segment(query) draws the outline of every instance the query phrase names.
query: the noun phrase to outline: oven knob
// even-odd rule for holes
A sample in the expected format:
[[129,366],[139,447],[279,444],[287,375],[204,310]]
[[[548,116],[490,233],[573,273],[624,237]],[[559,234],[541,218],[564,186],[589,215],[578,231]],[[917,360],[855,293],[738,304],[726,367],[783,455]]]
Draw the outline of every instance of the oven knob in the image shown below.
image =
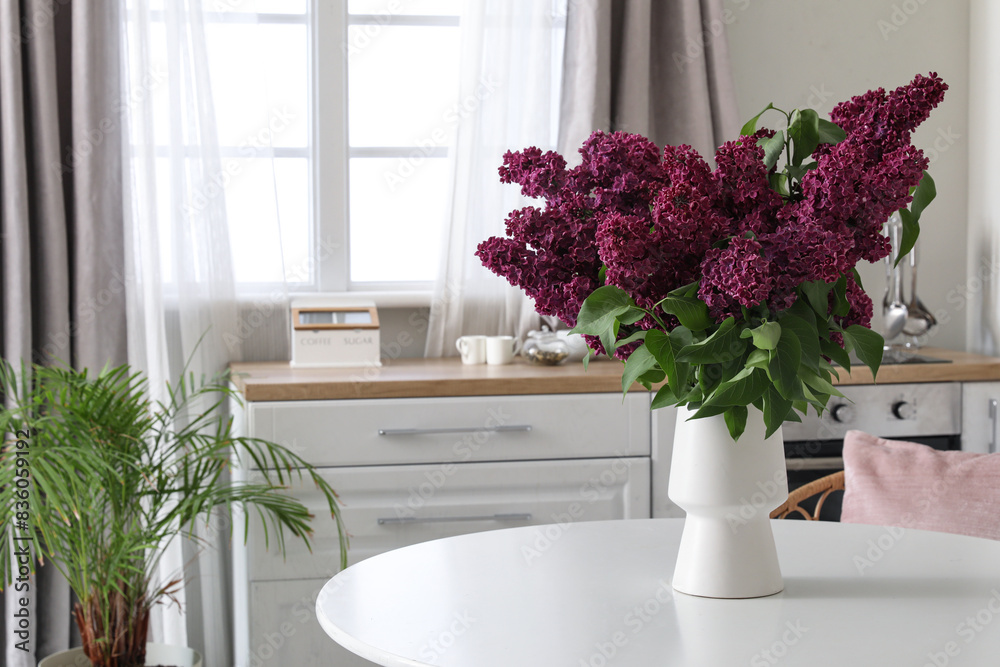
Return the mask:
[[908,402],[904,401],[898,401],[892,405],[892,413],[897,419],[904,420],[913,420],[916,416],[916,410],[915,406]]
[[855,416],[853,408],[848,404],[843,404],[843,403],[834,406],[831,410],[831,417],[834,422],[839,423],[847,423],[853,421]]

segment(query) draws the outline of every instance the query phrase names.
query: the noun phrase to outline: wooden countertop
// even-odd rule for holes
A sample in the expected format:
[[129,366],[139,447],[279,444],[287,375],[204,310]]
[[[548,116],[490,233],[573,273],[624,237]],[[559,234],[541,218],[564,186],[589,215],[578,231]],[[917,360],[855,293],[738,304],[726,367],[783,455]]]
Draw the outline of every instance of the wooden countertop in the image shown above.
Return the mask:
[[[316,369],[291,368],[287,362],[251,363],[232,363],[235,385],[248,401],[277,401],[368,398],[386,398],[617,392],[621,390],[621,363],[606,360],[591,363],[586,371],[579,362],[553,367],[534,366],[520,360],[507,366],[463,365],[457,358],[383,360],[383,367]],[[1000,381],[1000,359],[936,348],[926,348],[920,351],[923,356],[946,359],[952,363],[883,365],[878,372],[878,384],[956,381]],[[872,384],[871,372],[860,365],[841,377],[838,385]]]

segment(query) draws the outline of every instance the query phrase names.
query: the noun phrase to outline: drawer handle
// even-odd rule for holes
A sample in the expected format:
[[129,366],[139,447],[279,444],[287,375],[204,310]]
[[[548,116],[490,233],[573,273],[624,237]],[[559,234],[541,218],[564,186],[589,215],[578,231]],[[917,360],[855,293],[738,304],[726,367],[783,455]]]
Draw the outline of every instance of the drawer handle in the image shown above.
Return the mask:
[[434,523],[453,522],[480,521],[529,521],[533,518],[531,513],[501,513],[492,515],[470,516],[442,517],[385,517],[377,519],[378,525],[403,524]]
[[532,425],[500,425],[502,426],[488,427],[416,428],[392,429],[378,429],[378,435],[383,436],[418,435],[439,434],[475,433],[484,432],[528,432],[532,430]]
[[988,453],[995,453],[997,450],[997,432],[998,410],[998,399],[990,399],[988,413],[991,423],[991,430],[990,441],[988,447]]
[[813,458],[786,458],[786,470],[795,471],[822,470],[835,470],[844,468],[844,461],[842,457],[817,457]]

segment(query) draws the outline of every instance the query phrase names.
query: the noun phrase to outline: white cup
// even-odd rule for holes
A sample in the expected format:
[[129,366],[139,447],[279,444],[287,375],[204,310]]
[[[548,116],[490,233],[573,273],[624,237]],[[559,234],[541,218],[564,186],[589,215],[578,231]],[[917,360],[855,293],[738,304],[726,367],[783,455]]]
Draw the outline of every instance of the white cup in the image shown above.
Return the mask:
[[461,355],[463,364],[482,364],[486,362],[487,358],[487,337],[483,335],[468,335],[459,337],[456,341],[456,348]]
[[486,362],[491,365],[498,365],[511,364],[517,349],[517,342],[513,336],[489,336],[486,340]]

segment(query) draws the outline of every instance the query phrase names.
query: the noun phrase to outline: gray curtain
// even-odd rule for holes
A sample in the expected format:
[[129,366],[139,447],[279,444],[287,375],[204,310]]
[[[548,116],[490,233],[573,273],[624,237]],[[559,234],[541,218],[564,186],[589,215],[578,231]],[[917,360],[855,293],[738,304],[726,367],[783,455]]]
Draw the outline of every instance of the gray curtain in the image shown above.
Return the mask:
[[710,161],[718,144],[738,136],[738,112],[728,53],[722,0],[575,0],[569,3],[563,81],[559,149],[572,162],[580,145],[595,130],[620,130],[644,135],[662,147],[668,144],[689,144]]
[[[123,102],[120,97],[118,40],[120,3],[88,0],[0,0],[0,288],[0,349],[7,360],[57,361],[98,370],[107,363],[118,364],[126,360],[125,291],[121,188]],[[9,667],[33,667],[38,659],[74,644],[68,586],[52,568],[42,568],[32,583],[29,652],[19,651],[11,621],[16,596],[10,591],[0,597],[4,613],[0,621],[0,663]]]

